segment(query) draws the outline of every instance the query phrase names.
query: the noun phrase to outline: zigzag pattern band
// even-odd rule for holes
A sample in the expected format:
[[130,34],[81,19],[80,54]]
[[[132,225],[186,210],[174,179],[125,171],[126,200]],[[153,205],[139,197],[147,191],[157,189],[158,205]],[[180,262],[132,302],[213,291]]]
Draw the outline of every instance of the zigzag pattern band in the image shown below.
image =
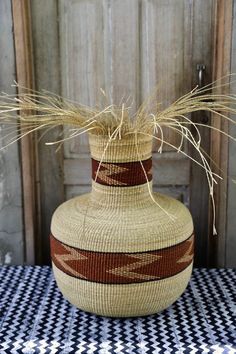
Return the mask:
[[145,160],[141,161],[129,162],[118,163],[102,162],[100,165],[100,162],[92,158],[92,178],[98,183],[105,185],[114,186],[133,186],[143,184],[147,182],[152,180],[152,158]]
[[192,234],[188,239],[178,244],[166,248],[153,251],[130,253],[99,252],[83,250],[64,244],[51,235],[51,250],[52,260],[55,265],[66,274],[77,278],[95,282],[110,284],[122,284],[137,283],[163,279],[174,275],[182,271],[192,263],[193,259],[194,235]]

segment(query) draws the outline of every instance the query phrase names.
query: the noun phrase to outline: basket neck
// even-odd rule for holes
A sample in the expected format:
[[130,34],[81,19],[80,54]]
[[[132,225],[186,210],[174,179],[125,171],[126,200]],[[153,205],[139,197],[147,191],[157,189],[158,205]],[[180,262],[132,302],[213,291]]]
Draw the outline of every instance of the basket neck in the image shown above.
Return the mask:
[[149,191],[152,183],[152,141],[150,138],[134,139],[134,138],[115,140],[108,143],[107,139],[96,136],[90,136],[90,147],[92,159],[92,195],[93,200],[100,204],[113,205],[123,205],[131,203],[142,203],[146,200],[150,199]]

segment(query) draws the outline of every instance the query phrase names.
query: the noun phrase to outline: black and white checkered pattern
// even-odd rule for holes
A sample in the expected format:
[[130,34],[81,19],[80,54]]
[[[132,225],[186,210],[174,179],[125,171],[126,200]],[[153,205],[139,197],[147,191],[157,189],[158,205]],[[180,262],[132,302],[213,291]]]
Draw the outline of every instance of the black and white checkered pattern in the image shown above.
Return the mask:
[[236,353],[236,271],[228,269],[213,270],[199,269],[194,271],[191,281],[186,291],[176,303],[166,310],[154,315],[145,317],[124,319],[116,319],[106,318],[86,313],[72,306],[65,300],[57,287],[50,268],[46,266],[42,267],[37,266],[33,267],[16,266],[0,268],[0,354],[11,353],[86,353],[112,354],[119,353],[135,354],[180,353]]

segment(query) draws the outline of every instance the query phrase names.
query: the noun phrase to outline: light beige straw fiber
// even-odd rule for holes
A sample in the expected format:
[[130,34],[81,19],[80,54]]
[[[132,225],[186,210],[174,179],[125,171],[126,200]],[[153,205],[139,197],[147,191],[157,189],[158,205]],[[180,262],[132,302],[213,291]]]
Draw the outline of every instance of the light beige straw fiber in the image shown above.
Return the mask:
[[143,316],[161,311],[169,306],[177,300],[179,296],[185,290],[192,272],[192,264],[179,274],[169,278],[157,281],[138,284],[126,285],[112,285],[93,283],[67,276],[64,272],[61,271],[53,264],[53,271],[57,280],[57,283],[64,296],[74,305],[83,310],[101,315],[116,317],[124,317]]
[[187,208],[177,200],[161,194],[152,192],[151,159],[152,139],[144,137],[136,141],[133,136],[125,139],[111,141],[107,144],[108,139],[90,135],[90,142],[92,161],[92,192],[72,199],[58,207],[53,216],[51,227],[51,241],[53,268],[57,283],[63,294],[70,302],[84,310],[107,316],[137,316],[149,314],[162,310],[171,304],[179,297],[186,287],[191,274],[193,257],[193,225],[191,216]]

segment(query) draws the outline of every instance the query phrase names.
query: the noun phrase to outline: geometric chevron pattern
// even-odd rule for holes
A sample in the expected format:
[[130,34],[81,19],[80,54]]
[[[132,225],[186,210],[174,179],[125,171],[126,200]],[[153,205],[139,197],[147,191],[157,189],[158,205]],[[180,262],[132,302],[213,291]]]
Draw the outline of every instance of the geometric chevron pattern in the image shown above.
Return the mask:
[[52,234],[50,237],[52,261],[60,270],[69,275],[78,278],[89,281],[110,284],[128,284],[160,280],[177,274],[189,266],[193,262],[194,240],[194,236],[192,235],[184,241],[169,247],[163,248],[158,250],[132,253],[114,252],[99,252],[84,250],[67,245],[57,239]]
[[96,160],[92,158],[92,179],[98,183],[103,185],[107,185],[115,187],[125,187],[139,185],[146,183],[152,180],[152,158],[145,160],[141,161],[125,162],[119,163],[101,162]]
[[106,318],[84,312],[72,306],[62,295],[57,287],[50,266],[5,266],[0,268],[0,354],[32,353],[81,353],[88,354],[92,353],[101,354],[130,353],[137,354],[178,353],[236,353],[236,310],[236,270],[228,269],[215,270],[195,269],[188,288],[175,304],[158,314],[137,318]]

